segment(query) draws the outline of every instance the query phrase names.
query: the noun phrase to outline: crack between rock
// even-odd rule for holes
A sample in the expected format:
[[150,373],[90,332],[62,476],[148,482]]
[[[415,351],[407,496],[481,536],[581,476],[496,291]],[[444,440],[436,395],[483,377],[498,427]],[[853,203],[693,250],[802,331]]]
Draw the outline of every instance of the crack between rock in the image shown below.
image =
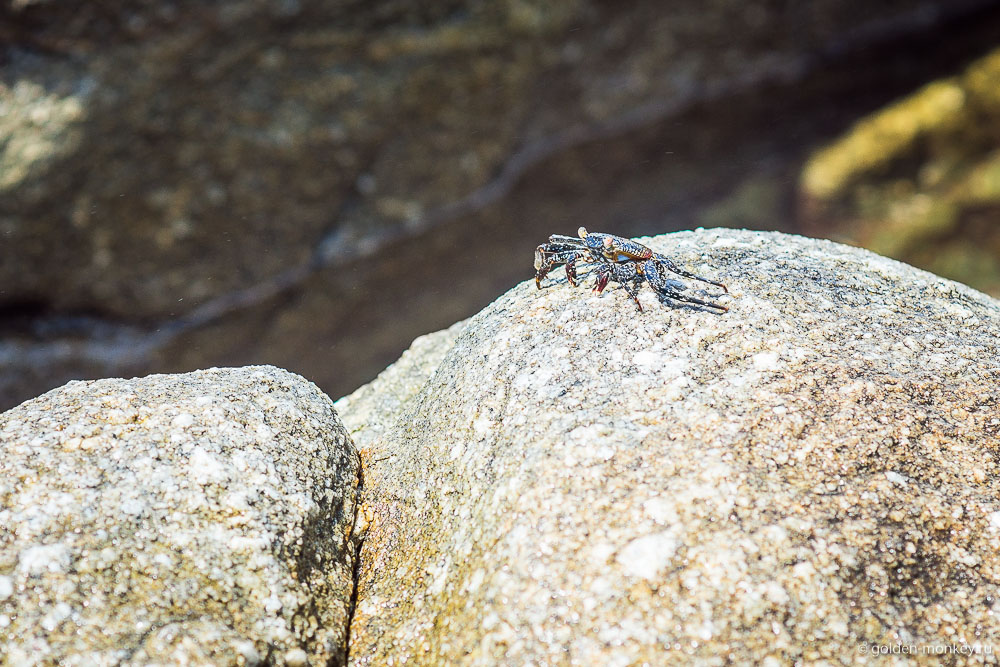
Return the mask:
[[362,513],[362,509],[364,490],[364,472],[359,458],[357,497],[349,542],[354,542],[354,548],[352,570],[352,587],[345,627],[343,663],[345,667],[350,664],[350,652],[351,630],[356,610],[358,598],[361,567],[361,555],[368,527],[359,531],[358,523]]

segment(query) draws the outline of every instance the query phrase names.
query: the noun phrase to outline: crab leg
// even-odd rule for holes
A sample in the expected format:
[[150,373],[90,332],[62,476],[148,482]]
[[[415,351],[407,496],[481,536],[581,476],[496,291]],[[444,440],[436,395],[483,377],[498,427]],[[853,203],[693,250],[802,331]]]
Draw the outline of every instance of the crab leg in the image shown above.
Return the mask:
[[649,260],[644,263],[641,270],[650,286],[659,294],[665,297],[678,301],[719,309],[723,311],[728,311],[728,307],[681,294],[680,292],[669,286],[668,280],[662,271],[660,265],[663,264],[662,260],[657,259],[655,260]]
[[536,281],[536,288],[541,289],[541,280],[545,278],[551,270],[561,265],[566,265],[566,271],[569,282],[575,286],[577,285],[576,262],[587,257],[585,251],[577,249],[568,249],[564,246],[555,245],[554,249],[546,244],[537,247],[535,255]]
[[669,259],[660,253],[656,253],[654,257],[657,261],[661,262],[668,270],[678,275],[696,280],[720,287],[728,294],[728,288],[724,284],[707,279],[696,275],[677,266]]
[[624,290],[629,294],[632,299],[637,305],[640,312],[643,312],[643,308],[638,298],[637,288],[637,284],[633,284],[630,288],[629,282],[626,281],[621,283]]
[[642,313],[642,306],[638,299],[638,288],[643,279],[640,274],[640,268],[633,261],[615,264],[602,263],[597,270],[597,276],[593,290],[600,294],[611,280],[620,284],[635,302]]

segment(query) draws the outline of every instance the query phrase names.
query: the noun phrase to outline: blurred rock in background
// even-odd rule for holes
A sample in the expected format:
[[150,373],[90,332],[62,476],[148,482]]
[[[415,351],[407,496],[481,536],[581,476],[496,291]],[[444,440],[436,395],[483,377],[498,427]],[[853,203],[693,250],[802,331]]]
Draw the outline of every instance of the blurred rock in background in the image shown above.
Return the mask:
[[[547,1],[321,2],[306,1],[92,3],[43,0],[0,0],[0,409],[72,379],[267,362],[303,373],[336,397],[370,379],[421,333],[447,326],[481,308],[507,287],[532,275],[532,249],[552,233],[571,233],[580,225],[630,236],[707,225],[747,226],[866,240],[879,234],[855,230],[943,217],[926,211],[937,206],[962,209],[944,247],[937,231],[929,255],[955,270],[921,259],[919,244],[880,250],[993,290],[978,277],[954,272],[976,265],[995,266],[983,240],[970,242],[976,262],[961,259],[960,236],[994,238],[989,207],[974,204],[989,182],[989,152],[998,132],[979,125],[997,89],[988,60],[969,65],[997,46],[1000,2],[987,0],[755,2]],[[866,115],[905,114],[911,105],[918,129],[889,143],[900,156],[876,168],[844,165],[837,138]],[[950,116],[940,131],[923,114]]]
[[803,223],[811,232],[854,243],[1000,296],[1000,55],[998,49],[955,76],[934,81],[901,100],[861,120],[843,136],[817,152],[806,165],[802,177]]

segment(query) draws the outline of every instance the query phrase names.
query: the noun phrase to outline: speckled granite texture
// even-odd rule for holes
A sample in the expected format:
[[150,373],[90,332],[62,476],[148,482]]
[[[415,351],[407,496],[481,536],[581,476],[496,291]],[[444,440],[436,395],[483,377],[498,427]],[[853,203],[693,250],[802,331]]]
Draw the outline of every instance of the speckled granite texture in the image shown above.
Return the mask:
[[776,234],[715,230],[666,235],[645,241],[690,270],[728,283],[727,314],[660,304],[648,288],[642,289],[643,313],[618,289],[600,295],[562,283],[538,293],[532,281],[522,283],[464,324],[425,338],[369,386],[335,404],[360,449],[365,474],[360,581],[349,656],[352,664],[695,664],[883,661],[858,649],[864,643],[991,645],[1000,635],[1000,433],[1000,340],[1000,303],[976,291],[861,250],[826,242]]
[[328,397],[299,376],[271,367],[247,367],[123,380],[73,382],[0,415],[0,665],[241,664],[338,664],[342,661],[352,586],[352,551],[348,550],[359,485],[357,454]]

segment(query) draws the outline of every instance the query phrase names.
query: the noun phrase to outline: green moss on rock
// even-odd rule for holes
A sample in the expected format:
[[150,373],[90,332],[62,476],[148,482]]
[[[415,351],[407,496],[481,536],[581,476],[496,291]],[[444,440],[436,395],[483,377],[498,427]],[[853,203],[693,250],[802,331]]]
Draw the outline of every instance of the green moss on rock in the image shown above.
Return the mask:
[[931,84],[863,120],[836,141],[816,152],[803,167],[800,184],[804,224],[809,231],[847,241],[965,282],[1000,295],[1000,263],[992,260],[1000,246],[1000,231],[995,224],[982,224],[984,219],[996,219],[1000,211],[1000,49],[970,65],[963,73]]

